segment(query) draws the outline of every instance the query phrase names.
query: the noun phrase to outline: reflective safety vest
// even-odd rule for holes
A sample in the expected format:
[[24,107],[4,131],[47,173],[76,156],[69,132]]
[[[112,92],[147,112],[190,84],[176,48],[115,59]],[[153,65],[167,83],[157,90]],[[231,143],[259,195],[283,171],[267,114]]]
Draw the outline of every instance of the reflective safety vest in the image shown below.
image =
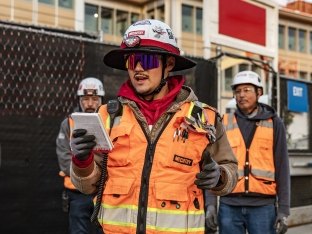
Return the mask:
[[[59,174],[60,176],[64,177],[64,187],[68,189],[75,190],[76,190],[76,188],[71,181],[70,177],[66,175],[65,174],[64,172],[60,171]],[[69,124],[70,134],[70,136],[73,129],[74,124],[72,118],[69,117],[68,120]]]
[[[194,129],[188,131],[187,137],[182,137],[183,128],[186,117],[193,120],[192,113],[201,105],[201,118],[207,119],[210,124],[215,125],[216,112],[200,102],[182,104],[181,109],[170,118],[163,127],[159,136],[152,143],[147,137],[141,122],[138,122],[131,108],[127,104],[123,106],[122,114],[113,125],[110,136],[115,148],[108,154],[108,178],[102,199],[102,204],[98,216],[98,220],[106,234],[125,233],[175,233],[203,234],[205,229],[205,222],[203,192],[194,183],[196,174],[200,171],[200,163],[203,151],[209,143],[205,130],[193,124]],[[105,106],[100,106],[99,113],[108,131],[111,122]]]
[[224,115],[223,121],[226,131],[227,136],[233,151],[238,160],[238,171],[239,177],[238,182],[235,188],[232,192],[232,194],[253,194],[275,196],[276,194],[275,171],[273,156],[273,123],[272,119],[262,120],[256,123],[256,129],[249,149],[247,149],[242,135],[238,126],[234,113]]

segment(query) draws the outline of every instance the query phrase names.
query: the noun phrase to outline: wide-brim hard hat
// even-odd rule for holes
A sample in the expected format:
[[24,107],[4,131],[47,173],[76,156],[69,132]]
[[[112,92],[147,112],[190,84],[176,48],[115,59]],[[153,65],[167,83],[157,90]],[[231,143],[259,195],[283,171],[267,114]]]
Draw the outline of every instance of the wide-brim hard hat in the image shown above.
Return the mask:
[[149,19],[145,20],[139,21],[133,24],[126,30],[125,35],[119,49],[112,50],[105,55],[103,60],[106,65],[113,68],[123,70],[127,70],[125,60],[127,54],[144,52],[142,53],[156,53],[162,55],[167,55],[175,57],[175,65],[172,71],[178,71],[188,69],[193,67],[197,64],[192,60],[180,55],[180,51],[176,43],[176,39],[173,34],[171,28],[166,24],[160,21],[156,20]]

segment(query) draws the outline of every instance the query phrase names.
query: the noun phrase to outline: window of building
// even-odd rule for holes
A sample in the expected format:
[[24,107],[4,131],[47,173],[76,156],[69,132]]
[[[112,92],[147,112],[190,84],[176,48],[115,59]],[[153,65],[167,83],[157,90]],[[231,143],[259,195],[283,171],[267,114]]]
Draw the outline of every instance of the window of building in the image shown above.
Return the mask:
[[295,70],[289,70],[288,72],[289,76],[293,78],[297,77],[297,71]]
[[101,29],[104,33],[109,34],[113,34],[113,9],[106,8],[102,7],[101,10]]
[[59,6],[62,7],[66,8],[73,9],[73,0],[58,0]]
[[157,19],[161,21],[165,21],[165,12],[163,4],[162,6],[158,7],[157,10]]
[[299,73],[299,78],[302,79],[306,80],[307,78],[307,74],[308,76],[307,72],[301,71]]
[[131,24],[132,24],[139,20],[139,14],[133,13],[131,13]]
[[279,48],[281,49],[285,49],[285,26],[281,25],[279,25],[279,39],[278,37],[279,43]]
[[39,3],[43,3],[53,5],[55,4],[55,0],[38,0]]
[[250,68],[249,69],[249,64],[241,63],[243,64],[239,64],[239,69],[238,67],[239,71],[239,72],[249,70]]
[[147,12],[147,18],[150,19],[155,19],[155,10],[153,9],[149,10]]
[[185,32],[195,33],[199,35],[202,35],[203,21],[203,15],[202,8],[196,8],[192,6],[182,4],[182,31]]
[[262,68],[257,65],[253,64],[251,66],[251,70],[260,75],[261,73]]
[[288,49],[294,51],[296,50],[296,29],[294,28],[289,27],[288,30]]
[[116,30],[115,35],[118,35],[123,36],[128,26],[128,12],[117,10],[117,14],[116,15],[117,19],[116,24]]
[[98,30],[98,6],[93,5],[89,4],[86,4],[85,7],[85,30],[91,32],[97,32]]
[[281,75],[285,75],[286,73],[285,69],[279,69],[280,76]]
[[231,84],[232,84],[232,80],[234,76],[234,67],[230,67],[226,69],[225,68],[224,75],[225,78],[224,83],[224,90],[227,91],[232,91]]
[[182,5],[182,31],[185,32],[193,32],[193,7],[191,6],[186,5]]
[[306,30],[299,29],[299,52],[306,52],[307,44],[306,36],[307,34]]
[[201,35],[202,35],[202,28],[203,14],[203,10],[200,8],[196,8],[196,34]]

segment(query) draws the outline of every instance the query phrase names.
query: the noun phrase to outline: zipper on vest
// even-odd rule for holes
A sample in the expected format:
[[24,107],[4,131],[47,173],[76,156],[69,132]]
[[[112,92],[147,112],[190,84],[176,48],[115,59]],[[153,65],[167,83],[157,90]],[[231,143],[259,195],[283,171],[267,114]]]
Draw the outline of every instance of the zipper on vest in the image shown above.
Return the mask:
[[144,163],[141,178],[141,184],[138,205],[137,230],[136,231],[137,234],[145,234],[146,232],[146,219],[148,202],[149,182],[155,151],[156,145],[160,137],[174,115],[174,112],[164,123],[161,130],[159,134],[153,143],[151,143],[147,133],[146,132],[144,127],[140,121],[138,121],[139,124],[148,142],[147,148],[146,150]]

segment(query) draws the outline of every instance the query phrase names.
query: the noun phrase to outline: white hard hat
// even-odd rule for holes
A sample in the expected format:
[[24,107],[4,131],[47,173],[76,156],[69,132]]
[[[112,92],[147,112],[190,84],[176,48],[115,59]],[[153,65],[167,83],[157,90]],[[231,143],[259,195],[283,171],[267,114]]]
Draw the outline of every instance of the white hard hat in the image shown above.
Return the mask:
[[180,51],[177,45],[177,41],[170,27],[166,24],[158,20],[150,19],[145,19],[137,22],[131,25],[126,31],[119,49],[112,50],[105,55],[103,60],[106,65],[114,68],[122,70],[126,70],[125,61],[125,55],[131,53],[135,52],[139,52],[163,54],[167,54],[175,57],[176,61],[175,66],[171,71],[177,71],[186,69],[194,67],[196,64],[195,62],[180,55]]
[[231,86],[233,90],[235,87],[236,86],[242,84],[252,84],[260,88],[263,88],[263,85],[262,85],[260,76],[256,73],[252,71],[244,71],[237,73],[234,78]]
[[77,94],[79,96],[93,95],[98,96],[102,96],[102,98],[105,94],[104,88],[102,83],[99,79],[91,77],[87,78],[86,78],[81,81],[78,87]]

